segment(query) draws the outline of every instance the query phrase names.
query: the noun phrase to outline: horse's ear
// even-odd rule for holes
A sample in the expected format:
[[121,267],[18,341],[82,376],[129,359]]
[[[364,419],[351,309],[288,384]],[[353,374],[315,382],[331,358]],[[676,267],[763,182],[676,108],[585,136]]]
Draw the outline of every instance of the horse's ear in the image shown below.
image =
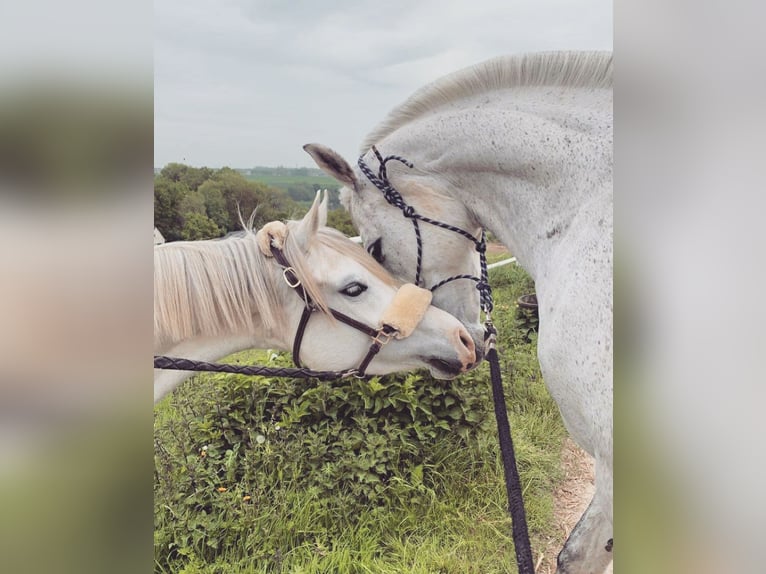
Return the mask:
[[318,191],[311,207],[307,213],[299,223],[297,230],[297,234],[306,245],[315,236],[320,225],[323,218],[326,223],[326,203],[324,207],[324,216],[321,212],[323,211],[321,197],[321,191]]
[[328,213],[328,202],[329,192],[326,190],[324,190],[323,198],[319,204],[318,213],[318,227],[324,227],[327,225]]
[[332,177],[352,188],[356,190],[357,181],[352,168],[337,152],[323,145],[310,143],[303,146],[303,148],[314,160],[320,169]]

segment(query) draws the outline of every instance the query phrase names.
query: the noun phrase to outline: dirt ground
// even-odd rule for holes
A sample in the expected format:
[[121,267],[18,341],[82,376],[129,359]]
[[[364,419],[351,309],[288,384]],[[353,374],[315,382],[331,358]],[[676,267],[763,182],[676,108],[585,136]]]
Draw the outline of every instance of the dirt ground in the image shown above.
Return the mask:
[[[556,525],[556,532],[555,537],[550,539],[544,547],[535,549],[538,553],[535,570],[536,574],[554,574],[556,570],[556,557],[564,542],[590,501],[594,491],[594,480],[593,463],[591,457],[579,448],[570,438],[566,438],[563,448],[562,457],[564,472],[564,478],[554,494],[555,498],[554,507],[554,518]],[[610,564],[605,573],[612,574],[614,564]]]

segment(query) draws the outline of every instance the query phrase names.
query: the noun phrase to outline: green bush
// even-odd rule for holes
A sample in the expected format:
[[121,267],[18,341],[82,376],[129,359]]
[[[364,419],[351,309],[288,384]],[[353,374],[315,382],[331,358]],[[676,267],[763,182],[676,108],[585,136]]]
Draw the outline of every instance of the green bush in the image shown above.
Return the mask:
[[[334,516],[336,524],[349,524],[361,512],[383,503],[397,484],[429,485],[428,464],[433,445],[446,440],[461,441],[466,448],[482,425],[493,423],[486,408],[488,390],[467,376],[455,381],[438,381],[420,373],[406,376],[327,382],[214,375],[215,383],[193,401],[180,394],[173,397],[176,417],[165,426],[172,441],[157,442],[155,450],[157,523],[165,527],[157,544],[173,550],[167,558],[194,551],[195,555],[210,559],[233,545],[239,545],[250,509],[270,505],[275,484],[294,484],[315,494],[318,505],[327,500],[343,500],[343,516]],[[395,494],[402,504],[416,504],[423,493],[417,488],[402,488]],[[289,360],[278,356],[271,362],[287,365]],[[186,520],[177,522],[178,514],[186,514]]]
[[[487,364],[452,381],[437,381],[425,373],[330,382],[204,374],[190,380],[155,409],[155,555],[157,571],[207,574],[237,572],[507,572],[513,551],[497,444]],[[552,507],[551,493],[563,430],[555,405],[545,390],[536,360],[535,347],[515,325],[515,298],[535,288],[526,273],[511,265],[492,271],[503,371],[513,375],[504,379],[530,528],[534,536],[547,537]],[[287,355],[248,351],[228,360],[289,366]]]

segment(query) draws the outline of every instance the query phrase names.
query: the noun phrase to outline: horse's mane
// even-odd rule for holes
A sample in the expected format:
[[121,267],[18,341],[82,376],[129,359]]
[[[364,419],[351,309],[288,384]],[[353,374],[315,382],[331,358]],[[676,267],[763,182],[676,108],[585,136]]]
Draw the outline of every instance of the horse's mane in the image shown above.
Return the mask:
[[520,55],[502,56],[457,71],[442,77],[418,90],[404,102],[392,110],[384,120],[365,137],[360,149],[361,154],[365,153],[375,144],[402,126],[443,106],[461,99],[495,90],[526,86],[558,86],[607,88],[612,86],[613,65],[611,52],[544,52]]
[[[260,325],[269,333],[279,333],[286,329],[285,297],[297,297],[282,279],[282,269],[274,260],[263,255],[257,245],[254,231],[247,230],[244,236],[217,240],[167,243],[154,248],[154,325],[155,343],[164,345],[196,336],[219,336],[231,333],[249,333]],[[337,231],[329,228],[320,228],[311,240],[358,261],[379,277],[391,284],[391,277],[361,248]],[[288,232],[284,247],[285,254],[312,300],[325,312],[329,311],[319,285],[311,272],[305,247],[299,244],[294,233]],[[300,222],[288,222],[288,227],[292,232]]]

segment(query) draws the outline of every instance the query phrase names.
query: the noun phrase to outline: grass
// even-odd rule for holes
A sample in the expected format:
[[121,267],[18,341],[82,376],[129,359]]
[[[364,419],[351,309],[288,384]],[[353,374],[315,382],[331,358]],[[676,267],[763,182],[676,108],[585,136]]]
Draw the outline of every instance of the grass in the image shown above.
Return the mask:
[[[231,418],[262,409],[263,401],[290,392],[290,382],[266,381],[217,375],[202,375],[190,380],[155,409],[155,571],[191,574],[240,573],[402,573],[487,574],[516,572],[511,531],[489,389],[488,368],[486,364],[450,383],[440,383],[421,373],[392,379],[409,392],[436,388],[432,407],[454,390],[465,413],[482,412],[482,420],[458,429],[462,420],[448,420],[440,431],[439,418],[423,418],[436,423],[434,438],[418,441],[409,426],[394,433],[396,411],[388,410],[384,416],[357,406],[337,417],[328,405],[329,416],[303,421],[290,429],[289,441],[274,430],[274,420],[260,415],[239,428]],[[516,323],[515,299],[534,290],[530,278],[514,264],[490,271],[495,298],[495,322],[501,333],[499,341],[509,413],[534,551],[553,533],[552,490],[560,474],[560,449],[564,431],[556,406],[546,391],[537,366],[534,335],[530,343]],[[363,461],[363,454],[345,460],[339,455],[327,456],[328,449],[345,445],[356,428],[366,428],[363,443],[382,459],[395,459],[383,480],[367,485],[378,489],[365,498],[334,464]],[[200,447],[236,430],[253,438],[233,438],[244,445],[208,455],[210,474],[200,464]],[[284,413],[311,394],[330,405],[333,393],[347,392],[336,385],[316,386],[287,401]],[[267,395],[239,411],[224,404],[265,390]],[[270,359],[262,350],[236,355],[233,360],[260,362]],[[328,429],[333,436],[316,445],[318,429]],[[236,457],[242,458],[241,476],[231,471]],[[322,472],[331,479],[324,487]]]

